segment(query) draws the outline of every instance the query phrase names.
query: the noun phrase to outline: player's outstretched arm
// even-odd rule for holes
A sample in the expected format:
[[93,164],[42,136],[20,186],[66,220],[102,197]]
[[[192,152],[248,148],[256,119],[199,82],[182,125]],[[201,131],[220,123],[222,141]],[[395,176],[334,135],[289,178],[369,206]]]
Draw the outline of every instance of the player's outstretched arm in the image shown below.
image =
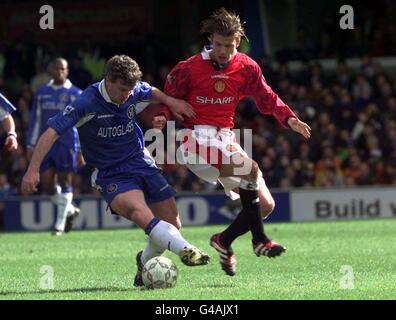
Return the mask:
[[25,194],[30,193],[37,190],[37,186],[40,180],[40,176],[39,172],[40,166],[44,158],[56,140],[59,136],[55,130],[49,127],[41,136],[34,150],[32,158],[27,171],[22,180],[21,191]]
[[297,118],[293,117],[290,117],[287,121],[291,129],[299,133],[305,137],[307,139],[309,139],[311,135],[311,129],[309,125],[304,122],[303,122]]
[[152,90],[152,103],[159,103],[164,104],[169,107],[175,118],[183,122],[185,116],[190,117],[194,117],[195,113],[193,108],[190,104],[183,100],[174,98],[166,94],[157,88],[153,87]]

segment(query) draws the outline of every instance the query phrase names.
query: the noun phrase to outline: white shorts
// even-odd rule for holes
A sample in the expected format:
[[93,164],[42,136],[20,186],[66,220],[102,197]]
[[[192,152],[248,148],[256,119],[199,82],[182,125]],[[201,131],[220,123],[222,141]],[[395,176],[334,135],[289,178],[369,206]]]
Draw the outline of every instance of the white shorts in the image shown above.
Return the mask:
[[[239,199],[239,194],[232,190],[238,188],[240,184],[241,178],[237,176],[220,177],[219,167],[223,163],[230,163],[230,159],[232,155],[239,153],[245,157],[249,157],[236,140],[235,134],[231,129],[225,128],[218,129],[212,126],[201,125],[203,126],[195,126],[193,130],[186,129],[183,133],[184,141],[178,150],[177,158],[183,162],[187,167],[191,171],[200,178],[210,183],[215,184],[218,182],[222,185],[227,196],[234,200]],[[261,171],[259,171],[259,185],[266,185]]]

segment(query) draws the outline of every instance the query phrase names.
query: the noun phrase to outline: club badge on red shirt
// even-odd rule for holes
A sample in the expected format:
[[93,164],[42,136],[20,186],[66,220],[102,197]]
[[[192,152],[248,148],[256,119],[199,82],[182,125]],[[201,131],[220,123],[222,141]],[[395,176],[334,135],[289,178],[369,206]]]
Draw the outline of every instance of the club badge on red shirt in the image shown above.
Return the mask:
[[215,82],[214,87],[215,90],[220,93],[224,91],[226,87],[225,83],[223,81],[219,80]]

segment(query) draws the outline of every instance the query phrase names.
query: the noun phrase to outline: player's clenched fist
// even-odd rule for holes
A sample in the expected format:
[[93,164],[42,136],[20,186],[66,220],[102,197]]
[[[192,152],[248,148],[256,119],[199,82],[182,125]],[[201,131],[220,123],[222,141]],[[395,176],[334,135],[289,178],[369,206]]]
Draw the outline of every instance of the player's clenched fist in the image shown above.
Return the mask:
[[4,148],[9,152],[17,150],[18,146],[18,144],[17,139],[13,136],[8,136],[5,142]]
[[24,176],[22,180],[21,190],[23,194],[27,194],[37,191],[37,186],[40,180],[40,176],[38,170],[37,172],[28,170]]
[[165,127],[166,123],[166,117],[161,115],[157,116],[155,116],[152,121],[153,128],[161,130]]

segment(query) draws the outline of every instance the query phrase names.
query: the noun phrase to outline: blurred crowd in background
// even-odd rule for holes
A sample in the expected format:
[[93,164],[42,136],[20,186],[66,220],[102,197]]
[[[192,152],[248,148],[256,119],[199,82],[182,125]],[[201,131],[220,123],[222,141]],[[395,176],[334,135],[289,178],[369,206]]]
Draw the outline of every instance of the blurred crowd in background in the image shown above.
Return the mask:
[[[307,62],[299,72],[290,72],[287,61],[280,63],[279,68],[274,69],[268,56],[257,60],[267,81],[273,89],[312,129],[312,138],[307,141],[292,131],[283,129],[271,116],[263,116],[258,113],[253,100],[245,98],[238,107],[235,122],[235,128],[248,128],[253,130],[253,157],[259,165],[270,188],[317,187],[334,187],[364,185],[396,185],[396,80],[392,72],[386,72],[381,64],[373,61],[368,55],[362,55],[360,68],[351,70],[345,62],[339,60],[336,72],[325,72],[320,64]],[[56,53],[39,46],[32,47],[27,44],[0,48],[0,90],[13,102],[17,109],[14,114],[20,146],[14,154],[3,154],[0,166],[0,199],[8,195],[18,195],[20,183],[28,165],[25,141],[32,99],[39,86],[47,83],[51,79],[46,67]],[[70,80],[83,90],[90,84],[101,79],[105,62],[109,55],[89,49],[65,55],[69,62]],[[194,191],[211,190],[219,187],[206,184],[193,175],[186,167],[179,165],[168,165],[163,168],[167,178],[177,191]],[[157,63],[155,70],[145,67],[151,63],[134,58],[142,65],[144,80],[162,89],[164,80],[172,65]],[[90,185],[90,175],[93,168],[85,167],[80,169],[74,180],[74,194],[88,194],[93,192]],[[115,50],[135,57],[133,53],[122,50]]]

